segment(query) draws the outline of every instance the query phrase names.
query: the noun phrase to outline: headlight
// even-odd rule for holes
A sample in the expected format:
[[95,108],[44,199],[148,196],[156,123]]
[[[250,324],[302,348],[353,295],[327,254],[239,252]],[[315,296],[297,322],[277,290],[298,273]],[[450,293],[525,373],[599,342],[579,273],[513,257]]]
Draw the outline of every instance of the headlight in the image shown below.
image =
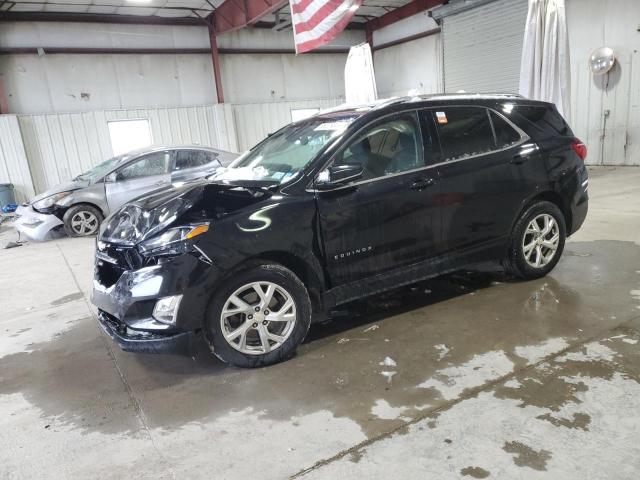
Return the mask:
[[144,256],[175,255],[186,253],[192,250],[193,246],[190,240],[208,231],[209,227],[209,223],[201,223],[182,226],[169,229],[154,237],[147,239],[139,244],[140,251]]
[[62,192],[49,196],[34,203],[32,205],[35,210],[45,210],[50,208],[59,201],[67,196],[72,192],[67,191],[66,192]]
[[102,226],[99,239],[109,242],[131,246],[146,238],[150,237],[167,227],[192,206],[192,202],[184,197],[175,198],[160,206],[149,210],[145,210],[134,204],[127,204],[105,221]]

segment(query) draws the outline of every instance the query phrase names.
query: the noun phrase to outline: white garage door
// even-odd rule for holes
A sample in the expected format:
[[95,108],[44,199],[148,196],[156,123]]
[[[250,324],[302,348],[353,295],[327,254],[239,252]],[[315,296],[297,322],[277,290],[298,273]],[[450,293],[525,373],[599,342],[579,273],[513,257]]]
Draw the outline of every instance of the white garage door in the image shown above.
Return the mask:
[[467,92],[502,92],[517,93],[518,89],[521,52],[527,13],[527,0],[497,0],[443,18],[442,30],[445,92],[456,92],[463,89]]

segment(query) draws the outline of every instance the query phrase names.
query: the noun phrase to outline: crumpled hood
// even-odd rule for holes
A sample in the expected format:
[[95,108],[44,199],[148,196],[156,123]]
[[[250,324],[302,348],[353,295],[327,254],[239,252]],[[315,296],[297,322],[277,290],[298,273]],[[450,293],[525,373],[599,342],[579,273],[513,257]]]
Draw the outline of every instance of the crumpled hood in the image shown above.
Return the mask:
[[100,233],[100,238],[104,241],[126,245],[133,245],[164,230],[172,225],[186,221],[214,221],[219,218],[270,197],[272,184],[261,182],[214,182],[203,179],[193,181],[157,190],[136,198],[123,206],[104,221]]
[[[194,203],[204,197],[211,201],[211,195],[231,190],[244,191],[250,196],[254,196],[258,198],[262,197],[269,192],[269,188],[278,185],[278,182],[253,181],[212,181],[205,179],[199,179],[166,187],[151,192],[132,200],[129,203],[148,211],[162,205],[175,198],[188,196]],[[225,202],[222,198],[218,198],[215,203],[222,207],[226,207]]]
[[201,193],[196,191],[202,189],[208,182],[205,180],[199,179],[194,181],[168,186],[145,194],[130,201],[129,204],[134,205],[144,210],[149,211],[157,207],[162,205],[175,198],[189,196],[190,198],[199,197]]
[[88,187],[90,183],[88,180],[75,180],[56,185],[48,189],[42,193],[32,198],[29,203],[31,204],[55,194],[68,191],[72,191],[77,190]]

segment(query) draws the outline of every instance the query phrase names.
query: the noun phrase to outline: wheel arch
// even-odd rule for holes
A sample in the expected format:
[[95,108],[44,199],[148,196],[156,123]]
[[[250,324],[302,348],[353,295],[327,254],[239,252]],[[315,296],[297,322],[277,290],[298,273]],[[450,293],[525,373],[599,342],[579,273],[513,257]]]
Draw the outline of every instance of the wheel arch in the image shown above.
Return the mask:
[[560,195],[556,192],[552,190],[548,190],[546,191],[540,192],[534,195],[524,202],[516,217],[513,220],[512,225],[512,229],[514,228],[518,220],[530,206],[539,201],[547,201],[557,206],[563,214],[566,226],[566,231],[570,233],[572,223],[571,210]]
[[105,212],[103,210],[100,206],[96,204],[89,201],[79,201],[69,205],[69,207],[65,210],[68,210],[74,207],[80,206],[84,205],[89,206],[94,208],[102,215],[103,219],[106,218]]
[[271,262],[276,263],[292,271],[301,280],[308,290],[314,313],[323,312],[324,305],[323,298],[323,294],[326,288],[324,283],[314,268],[308,261],[301,257],[292,253],[284,251],[267,251],[256,255],[245,260],[231,270],[235,272],[257,265]]

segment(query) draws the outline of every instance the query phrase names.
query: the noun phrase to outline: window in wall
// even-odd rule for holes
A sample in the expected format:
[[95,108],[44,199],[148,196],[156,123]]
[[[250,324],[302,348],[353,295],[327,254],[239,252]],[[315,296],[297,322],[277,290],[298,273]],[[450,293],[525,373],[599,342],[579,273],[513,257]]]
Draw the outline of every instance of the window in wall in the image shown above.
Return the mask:
[[301,109],[290,109],[291,117],[291,121],[294,122],[308,118],[314,115],[321,110],[318,108],[305,108]]
[[506,148],[520,141],[521,135],[505,120],[494,112],[490,112],[491,118],[495,132],[497,148],[501,149]]
[[113,153],[115,156],[137,149],[146,147],[152,145],[152,136],[149,121],[146,119],[136,119],[132,120],[124,120],[108,121],[108,127]]
[[364,171],[362,179],[366,180],[411,170],[425,165],[423,157],[420,128],[415,113],[399,115],[367,128],[342,152],[335,164],[357,164],[362,165]]
[[488,152],[495,149],[494,138],[491,123],[486,109],[479,107],[448,107],[434,109],[433,113],[441,145],[444,161],[458,160],[463,158]]
[[159,175],[168,173],[170,158],[170,154],[167,152],[156,152],[145,156],[125,167],[120,169],[117,176],[118,180],[130,180],[143,177]]

